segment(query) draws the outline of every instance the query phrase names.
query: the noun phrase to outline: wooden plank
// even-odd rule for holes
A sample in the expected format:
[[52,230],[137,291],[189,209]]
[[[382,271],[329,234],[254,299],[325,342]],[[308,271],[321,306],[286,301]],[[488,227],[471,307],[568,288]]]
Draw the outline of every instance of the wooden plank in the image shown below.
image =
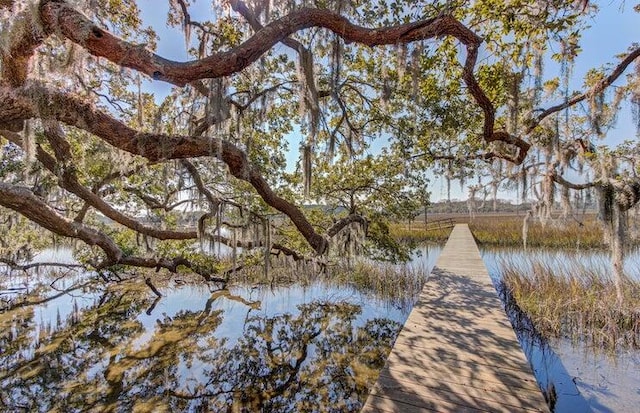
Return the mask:
[[524,381],[519,378],[514,378],[510,379],[504,376],[495,377],[490,374],[485,374],[452,368],[449,375],[445,375],[437,369],[421,370],[417,370],[410,367],[400,365],[396,367],[385,367],[380,373],[380,377],[391,377],[423,383],[427,386],[432,387],[428,383],[449,383],[457,385],[465,386],[505,393],[511,393],[516,388],[521,392],[530,392],[539,393],[540,391],[536,383],[529,380]]
[[458,411],[505,411],[549,411],[510,324],[480,256],[477,246],[466,224],[460,224],[455,226],[414,308],[409,316],[365,405],[363,412]]
[[372,411],[381,412],[406,413],[442,412],[448,412],[473,413],[486,412],[486,410],[471,408],[444,401],[423,401],[415,405],[415,400],[409,401],[399,400],[395,400],[382,396],[371,394],[368,399],[366,404],[360,412],[368,412]]
[[[498,393],[488,389],[481,389],[442,382],[436,385],[429,385],[424,382],[418,383],[400,378],[392,378],[382,375],[372,389],[371,394],[405,402],[418,404],[425,400],[425,387],[428,391],[427,396],[429,401],[446,402],[458,406],[471,409],[478,409],[484,411],[503,411],[507,412],[518,411],[524,411],[539,412],[538,407],[530,401],[527,397],[517,393]],[[496,399],[500,399],[500,404],[495,403]]]
[[[491,368],[508,371],[515,376],[526,380],[530,378],[529,372],[523,371],[523,366],[520,359],[510,354],[505,357],[500,357],[496,351],[490,352],[484,351],[473,353],[462,353],[454,351],[450,348],[444,347],[439,345],[418,347],[414,346],[409,346],[403,343],[395,343],[398,351],[389,357],[388,361],[391,363],[395,361],[398,353],[409,353],[415,355],[414,362],[423,364],[429,366],[438,361],[446,361],[447,366],[453,367],[473,369],[475,367],[482,369]],[[400,363],[405,360],[399,360]]]

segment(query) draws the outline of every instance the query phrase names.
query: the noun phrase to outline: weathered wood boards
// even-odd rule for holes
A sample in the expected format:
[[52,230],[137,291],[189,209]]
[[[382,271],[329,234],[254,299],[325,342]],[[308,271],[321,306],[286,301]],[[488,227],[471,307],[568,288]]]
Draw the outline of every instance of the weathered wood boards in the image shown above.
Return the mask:
[[547,406],[500,302],[467,224],[458,224],[454,229],[416,304],[397,339],[377,382],[372,389],[363,412],[423,412],[427,411],[450,412],[548,412]]

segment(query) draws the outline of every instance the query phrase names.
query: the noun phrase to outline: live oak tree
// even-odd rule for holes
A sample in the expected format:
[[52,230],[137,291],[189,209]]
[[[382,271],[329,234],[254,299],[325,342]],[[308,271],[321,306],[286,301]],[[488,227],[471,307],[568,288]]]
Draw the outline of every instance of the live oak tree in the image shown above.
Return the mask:
[[[406,176],[419,176],[424,168],[440,165],[450,178],[468,175],[487,161],[527,166],[529,154],[547,153],[546,168],[528,168],[559,183],[562,174],[549,167],[561,162],[564,150],[586,140],[572,136],[550,139],[548,131],[559,113],[586,100],[602,110],[602,95],[640,55],[634,46],[612,68],[591,79],[581,94],[561,96],[560,103],[544,111],[540,65],[550,44],[563,45],[562,59],[576,54],[584,17],[593,12],[588,2],[545,0],[535,1],[417,2],[411,1],[214,1],[209,15],[196,14],[187,0],[170,0],[167,23],[182,30],[189,62],[176,62],[154,53],[158,39],[153,27],[144,27],[136,2],[130,0],[44,1],[0,1],[0,134],[2,141],[0,196],[4,230],[29,235],[23,217],[57,236],[77,239],[87,246],[83,255],[95,268],[147,267],[172,271],[187,267],[211,280],[225,281],[227,272],[241,267],[254,249],[265,257],[278,254],[299,260],[328,255],[334,239],[374,227],[368,224],[382,208],[371,204],[382,175],[388,199],[393,206],[408,189],[395,169],[400,164]],[[233,247],[231,270],[221,265],[213,255],[194,252],[194,240]],[[289,136],[302,135],[300,163],[294,176],[285,170],[285,155],[290,149]],[[12,258],[37,238],[1,245],[5,258]],[[321,217],[304,204],[328,204],[346,202],[345,209],[325,208]],[[373,158],[368,157],[374,140],[389,140],[388,150]],[[631,76],[624,96],[638,102],[637,77]],[[161,83],[174,85],[168,94],[154,93],[150,85]],[[600,120],[596,109],[589,118],[595,126]],[[377,170],[380,165],[389,165],[381,175]],[[637,203],[637,191],[627,202]],[[530,88],[524,80],[536,79]]]

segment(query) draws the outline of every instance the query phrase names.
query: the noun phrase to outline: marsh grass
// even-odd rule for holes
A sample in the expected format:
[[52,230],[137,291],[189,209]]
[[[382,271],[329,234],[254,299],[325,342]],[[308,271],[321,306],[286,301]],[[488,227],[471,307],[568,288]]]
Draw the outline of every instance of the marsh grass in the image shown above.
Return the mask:
[[[579,220],[571,219],[558,219],[548,222],[544,225],[539,221],[533,220],[528,224],[527,241],[527,247],[564,248],[579,248],[583,249],[596,248],[605,248],[602,229],[594,215],[588,215]],[[523,224],[524,216],[491,216],[489,217],[477,217],[469,222],[469,227],[480,246],[523,246]]]
[[[603,234],[601,225],[597,220],[595,214],[587,214],[572,218],[554,218],[544,224],[538,220],[532,218],[528,224],[527,239],[527,246],[534,248],[541,247],[556,248],[605,249],[606,245],[603,241]],[[512,247],[523,247],[523,227],[524,215],[500,214],[477,215],[472,218],[467,214],[437,216],[437,219],[450,217],[457,223],[467,223],[479,246]],[[416,221],[410,224],[406,222],[396,223],[390,226],[392,236],[402,242],[417,244],[427,242],[444,244],[450,235],[451,229],[434,230],[425,231],[423,223]],[[638,244],[639,239],[632,239],[631,243]]]
[[550,262],[532,258],[525,262],[502,262],[502,286],[506,295],[507,310],[518,310],[512,307],[516,304],[532,322],[538,332],[546,338],[568,337],[575,342],[582,342],[596,349],[611,352],[624,348],[640,349],[640,280],[627,279],[624,284],[624,299],[621,305],[617,303],[615,286],[608,274],[606,262],[596,265],[592,262],[586,264],[578,258],[566,259],[562,262]]
[[342,261],[328,265],[324,269],[316,264],[299,264],[291,266],[274,266],[266,274],[262,268],[248,268],[237,273],[232,279],[233,283],[269,285],[273,287],[290,285],[296,283],[304,285],[319,281],[328,283],[333,286],[352,288],[358,291],[375,297],[402,309],[410,309],[420,293],[428,275],[427,269],[416,265],[404,264],[399,265],[372,261],[362,258],[349,261]]
[[428,230],[426,230],[422,224],[414,223],[410,225],[407,223],[395,223],[390,226],[390,232],[392,237],[400,242],[407,243],[414,245],[427,242],[431,242],[440,244],[444,244],[447,240],[451,232],[452,228]]
[[390,303],[404,309],[410,309],[417,299],[428,277],[428,272],[426,268],[409,265],[395,265],[387,263],[370,262],[365,260],[358,260],[351,267],[341,263],[329,273],[328,278],[332,283],[339,285],[350,286],[361,292],[372,293]]

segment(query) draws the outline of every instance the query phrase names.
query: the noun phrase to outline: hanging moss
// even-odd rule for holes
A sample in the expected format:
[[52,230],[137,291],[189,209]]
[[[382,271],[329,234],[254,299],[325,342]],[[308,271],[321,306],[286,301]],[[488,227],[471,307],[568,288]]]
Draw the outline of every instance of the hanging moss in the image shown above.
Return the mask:
[[561,189],[561,203],[563,211],[563,217],[567,217],[571,214],[572,208],[570,200],[570,190],[567,186],[562,186]]
[[590,125],[594,134],[598,135],[602,135],[602,125],[604,118],[604,92],[599,92],[601,93],[591,94],[589,98],[589,117]]
[[342,63],[343,49],[341,39],[338,35],[334,35],[333,37],[331,61],[331,73],[332,89],[336,91],[340,83],[341,72],[342,68]]
[[534,86],[533,105],[536,106],[538,105],[541,99],[543,88],[543,75],[543,50],[537,48],[535,51],[533,77],[534,75]]
[[298,59],[296,63],[297,77],[299,84],[299,115],[302,120],[307,120],[312,144],[315,139],[319,125],[320,119],[320,109],[315,82],[313,56],[308,50],[301,47],[298,51]]
[[519,73],[512,73],[509,77],[509,93],[510,97],[509,102],[509,118],[508,130],[513,134],[518,134],[518,116],[520,108],[520,88],[521,82],[523,78]]
[[33,120],[26,120],[23,125],[22,138],[22,148],[24,152],[24,161],[27,166],[26,171],[31,169],[29,166],[35,162],[36,150],[36,143],[35,126]]
[[618,187],[615,192],[615,202],[619,207],[622,211],[626,211],[630,209],[637,204],[640,199],[640,182],[635,181],[631,182],[626,182]]
[[389,100],[392,96],[393,91],[392,82],[389,75],[388,71],[388,67],[386,63],[388,58],[387,55],[387,49],[383,48],[381,53],[382,53],[380,61],[381,63],[381,73],[382,85],[380,94],[380,98],[381,110],[386,111],[388,107]]
[[529,229],[529,223],[533,215],[533,211],[528,211],[525,216],[523,221],[522,232],[523,244],[523,248],[526,252],[527,246],[528,235]]
[[[636,125],[636,129],[637,133],[640,133],[640,80],[636,80],[631,91],[631,95],[630,100],[631,103],[632,117]],[[635,74],[634,72],[635,79],[640,79],[640,61],[636,61],[635,66]]]
[[305,145],[303,149],[303,188],[305,197],[309,197],[310,193],[312,177],[312,149],[310,145]]
[[419,81],[422,73],[421,68],[421,61],[422,55],[424,51],[422,42],[419,42],[414,48],[411,54],[411,60],[410,64],[411,72],[411,89],[412,99],[416,102],[418,98],[419,94]]
[[137,117],[138,127],[142,130],[144,123],[145,116],[144,115],[144,104],[141,86],[141,77],[139,73],[136,79],[137,87]]
[[605,223],[611,223],[613,218],[613,213],[615,198],[615,192],[613,187],[610,183],[606,183],[598,186],[599,198],[598,196],[599,215],[600,219]]
[[271,245],[271,225],[270,220],[271,219],[267,218],[262,220],[263,227],[263,231],[265,240],[264,245],[264,272],[265,278],[268,278],[269,271],[270,267]]
[[524,165],[523,165],[520,172],[520,180],[521,200],[525,201],[527,197],[527,189],[528,191],[527,184],[527,170]]
[[407,45],[403,43],[396,46],[396,64],[398,76],[398,81],[402,81],[407,68]]
[[[552,173],[547,173],[543,179],[541,185],[541,202],[539,202],[537,206],[536,215],[538,216],[543,227],[547,224],[552,217],[552,212],[555,199],[555,184]],[[549,165],[548,170],[553,170]]]
[[216,79],[211,79],[209,83],[209,95],[207,101],[207,109],[208,115],[213,122],[217,131],[221,131],[222,123],[230,118],[230,105],[227,97],[228,81],[224,78],[218,78]]

